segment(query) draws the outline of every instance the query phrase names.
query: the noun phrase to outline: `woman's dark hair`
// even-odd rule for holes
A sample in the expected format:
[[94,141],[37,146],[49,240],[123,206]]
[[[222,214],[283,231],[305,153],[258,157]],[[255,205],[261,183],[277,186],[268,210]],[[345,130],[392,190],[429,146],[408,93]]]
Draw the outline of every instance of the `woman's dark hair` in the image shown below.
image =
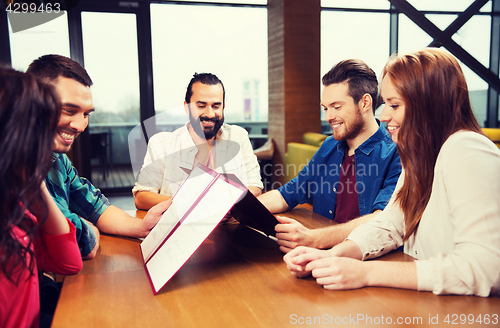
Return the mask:
[[[0,67],[0,247],[0,272],[13,282],[22,270],[27,269],[32,273],[34,268],[33,253],[31,245],[38,225],[25,215],[26,210],[36,205],[38,210],[37,214],[43,214],[38,219],[39,223],[45,221],[47,214],[47,207],[42,199],[40,188],[42,182],[51,166],[52,160],[52,150],[61,108],[59,99],[52,86],[42,83],[29,74],[16,71],[8,67]],[[27,245],[20,242],[14,233],[14,229],[21,229],[29,239]]]
[[482,133],[480,127],[475,118],[471,107],[467,85],[463,73],[457,60],[446,51],[434,48],[427,48],[410,54],[392,57],[386,65],[383,72],[383,77],[389,76],[396,90],[403,100],[405,107],[405,115],[398,136],[397,147],[405,173],[403,186],[398,193],[396,199],[400,201],[400,205],[405,217],[405,241],[414,232],[417,227],[430,198],[436,160],[443,144],[452,134],[460,130],[467,130]]

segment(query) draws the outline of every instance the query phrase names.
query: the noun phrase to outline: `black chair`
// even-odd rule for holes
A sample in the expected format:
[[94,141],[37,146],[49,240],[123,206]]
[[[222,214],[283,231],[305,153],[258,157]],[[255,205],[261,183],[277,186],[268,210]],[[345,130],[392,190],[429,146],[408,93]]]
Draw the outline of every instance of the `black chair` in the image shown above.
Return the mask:
[[98,159],[98,165],[101,170],[103,178],[103,181],[105,181],[106,177],[109,173],[108,168],[109,168],[108,155],[108,151],[109,145],[108,136],[109,136],[108,132],[101,132],[97,133],[90,133],[90,145],[91,159]]

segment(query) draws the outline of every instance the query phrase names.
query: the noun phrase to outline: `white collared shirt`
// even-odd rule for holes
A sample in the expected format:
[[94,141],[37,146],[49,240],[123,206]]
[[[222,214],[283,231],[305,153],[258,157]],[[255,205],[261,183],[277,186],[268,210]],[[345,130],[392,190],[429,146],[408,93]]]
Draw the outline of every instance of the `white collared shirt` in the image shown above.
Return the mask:
[[[192,170],[198,150],[190,135],[187,124],[173,132],[163,132],[155,134],[149,141],[147,151],[142,168],[132,191],[134,195],[140,191],[149,191],[173,197],[189,174],[181,168]],[[263,185],[261,180],[259,164],[253,150],[246,130],[236,125],[223,124],[215,143],[214,167],[218,173],[234,173],[246,187],[255,186],[262,189]]]
[[[432,291],[436,294],[472,294],[480,296],[487,296],[491,293],[498,293],[500,288],[500,150],[484,136],[470,131],[459,131],[448,138],[441,148],[435,166],[431,196],[416,230],[404,244],[404,252],[416,258],[418,289],[422,291]],[[357,228],[347,237],[359,246],[363,254],[363,260],[370,259],[380,256],[402,245],[405,228],[403,214],[398,203],[394,203],[394,198],[404,182],[404,170],[400,177],[392,198],[385,210],[367,223]]]

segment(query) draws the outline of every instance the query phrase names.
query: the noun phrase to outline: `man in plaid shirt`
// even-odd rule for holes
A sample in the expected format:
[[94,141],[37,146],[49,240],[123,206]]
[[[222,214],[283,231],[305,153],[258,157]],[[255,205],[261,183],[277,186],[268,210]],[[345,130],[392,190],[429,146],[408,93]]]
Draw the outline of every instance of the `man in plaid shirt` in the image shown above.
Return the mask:
[[77,238],[82,258],[89,259],[94,257],[99,247],[99,231],[110,234],[141,238],[146,236],[160,218],[162,214],[168,207],[171,202],[164,202],[151,209],[143,219],[132,217],[120,209],[110,204],[107,198],[85,178],[80,177],[65,153],[69,151],[76,137],[87,128],[89,116],[94,110],[90,87],[93,83],[86,71],[80,64],[66,57],[57,55],[45,55],[33,61],[27,71],[43,82],[52,85],[59,95],[62,105],[62,110],[57,131],[54,142],[54,156],[53,165],[45,181],[49,191],[63,213],[75,226],[77,230]]

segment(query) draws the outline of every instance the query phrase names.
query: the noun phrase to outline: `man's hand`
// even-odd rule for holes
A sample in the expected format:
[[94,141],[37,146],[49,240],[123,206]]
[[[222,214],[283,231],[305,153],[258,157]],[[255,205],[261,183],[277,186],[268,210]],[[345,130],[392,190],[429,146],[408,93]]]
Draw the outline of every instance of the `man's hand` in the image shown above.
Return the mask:
[[172,199],[170,199],[159,203],[151,208],[144,217],[142,221],[142,227],[146,234],[146,236],[153,227],[154,227],[161,217],[165,211],[169,208],[172,203]]
[[300,223],[293,219],[281,216],[277,216],[277,220],[281,223],[275,226],[276,236],[279,245],[282,252],[287,253],[294,249],[298,246],[304,246],[315,247],[315,235],[314,230],[309,229],[305,227]]
[[298,246],[306,246],[321,249],[327,249],[343,242],[355,228],[364,223],[368,222],[370,219],[378,214],[381,210],[377,210],[372,213],[359,218],[355,219],[343,224],[336,224],[334,225],[316,229],[308,229],[295,220],[281,216],[276,217],[281,224],[276,225],[275,230],[277,233],[278,243],[281,245],[280,250],[286,253]]

